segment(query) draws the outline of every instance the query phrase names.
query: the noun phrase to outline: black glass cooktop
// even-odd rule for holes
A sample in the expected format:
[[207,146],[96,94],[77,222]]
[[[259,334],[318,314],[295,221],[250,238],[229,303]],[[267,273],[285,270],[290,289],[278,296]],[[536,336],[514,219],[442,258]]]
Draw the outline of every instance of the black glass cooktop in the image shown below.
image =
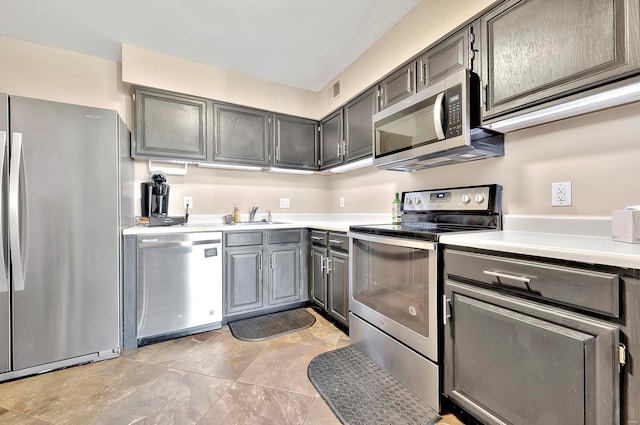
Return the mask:
[[459,232],[468,232],[496,230],[492,227],[448,224],[436,223],[408,223],[401,225],[386,224],[368,225],[358,225],[350,227],[350,231],[360,233],[384,236],[399,237],[432,241],[438,241],[439,235],[446,233]]

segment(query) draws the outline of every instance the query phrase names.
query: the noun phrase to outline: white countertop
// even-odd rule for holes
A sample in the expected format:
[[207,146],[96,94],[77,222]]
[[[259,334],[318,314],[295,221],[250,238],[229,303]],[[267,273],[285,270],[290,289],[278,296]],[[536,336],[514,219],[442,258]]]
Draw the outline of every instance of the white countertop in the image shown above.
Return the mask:
[[[151,227],[142,225],[129,227],[123,230],[123,235],[154,234],[218,231],[268,230],[294,228],[310,228],[329,231],[348,232],[351,225],[364,223],[368,224],[385,222],[389,220],[388,214],[274,214],[274,223],[263,223],[253,224],[245,223],[238,225],[224,225],[221,216],[200,216],[190,217],[189,223],[185,225],[163,226],[157,226]],[[255,219],[262,220],[262,216],[258,215]]]
[[566,234],[503,230],[505,231],[467,233],[461,234],[449,234],[440,236],[440,244],[451,245],[528,255],[588,263],[640,269],[640,244],[631,244],[615,241],[610,237],[576,235]]

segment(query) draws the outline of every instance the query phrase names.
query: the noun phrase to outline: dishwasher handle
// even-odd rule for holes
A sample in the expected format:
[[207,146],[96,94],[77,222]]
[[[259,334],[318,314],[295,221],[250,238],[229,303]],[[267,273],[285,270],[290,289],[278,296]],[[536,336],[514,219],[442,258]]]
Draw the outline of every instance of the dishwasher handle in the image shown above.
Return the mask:
[[197,241],[170,240],[148,239],[144,239],[138,243],[138,249],[157,248],[187,247],[201,245],[207,245],[222,244],[220,239]]

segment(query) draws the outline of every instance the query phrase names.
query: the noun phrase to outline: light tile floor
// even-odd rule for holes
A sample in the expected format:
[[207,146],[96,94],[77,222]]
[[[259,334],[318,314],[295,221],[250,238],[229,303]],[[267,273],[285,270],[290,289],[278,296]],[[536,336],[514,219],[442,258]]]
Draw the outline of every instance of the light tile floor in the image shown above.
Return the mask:
[[[332,425],[340,423],[307,378],[307,364],[317,355],[349,344],[349,337],[313,310],[308,310],[318,318],[311,328],[262,342],[245,342],[234,339],[226,326],[219,330],[169,341],[123,352],[119,358],[70,368],[0,384],[0,423],[22,425],[71,424],[137,424],[199,424]],[[440,424],[463,425],[454,415],[446,415]]]

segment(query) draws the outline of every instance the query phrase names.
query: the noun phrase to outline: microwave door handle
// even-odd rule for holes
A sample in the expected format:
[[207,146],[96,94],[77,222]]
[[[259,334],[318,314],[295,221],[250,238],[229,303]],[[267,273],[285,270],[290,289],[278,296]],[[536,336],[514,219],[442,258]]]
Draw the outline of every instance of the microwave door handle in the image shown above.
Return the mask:
[[435,130],[438,140],[444,140],[445,138],[443,120],[444,120],[443,113],[443,106],[444,92],[440,92],[436,97],[434,105],[434,111],[433,115],[434,119],[434,126]]

